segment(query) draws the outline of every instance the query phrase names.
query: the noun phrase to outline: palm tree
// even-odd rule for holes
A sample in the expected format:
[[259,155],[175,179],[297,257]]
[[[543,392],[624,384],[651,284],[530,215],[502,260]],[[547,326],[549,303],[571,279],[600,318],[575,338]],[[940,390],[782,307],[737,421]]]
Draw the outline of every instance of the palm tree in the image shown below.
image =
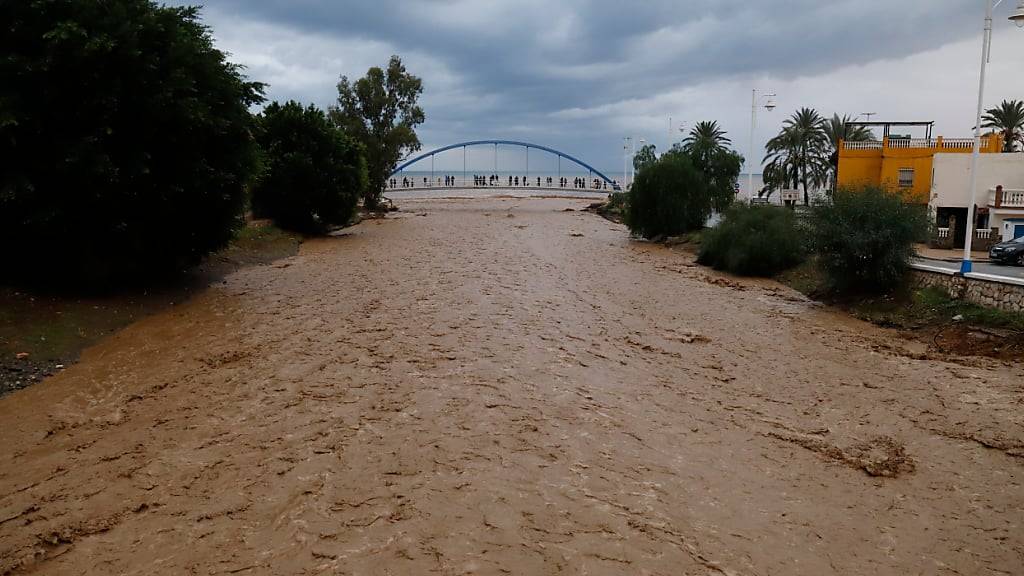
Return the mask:
[[720,128],[716,121],[700,121],[692,128],[682,143],[682,149],[693,158],[702,166],[706,164],[710,154],[723,150],[731,144],[731,140],[726,136],[726,132]]
[[1017,143],[1024,144],[1024,102],[1017,100],[1004,100],[998,108],[988,109],[983,117],[982,128],[994,128],[1003,134],[1003,152],[1015,152]]
[[723,148],[727,145],[731,144],[731,140],[726,136],[726,132],[720,128],[716,121],[700,121],[690,131],[688,135],[683,142],[685,148],[701,148],[719,149]]
[[875,136],[871,130],[864,126],[855,126],[850,124],[854,121],[848,114],[841,117],[836,113],[831,118],[825,122],[823,128],[831,148],[830,157],[830,172],[829,176],[833,191],[837,182],[839,147],[841,142],[853,142],[874,140]]
[[813,108],[801,108],[783,123],[783,130],[768,142],[766,148],[768,153],[765,158],[772,178],[783,178],[776,183],[787,184],[791,182],[802,184],[804,192],[804,203],[809,205],[809,186],[821,186],[827,184],[830,164],[829,159],[828,138],[825,132],[825,121]]

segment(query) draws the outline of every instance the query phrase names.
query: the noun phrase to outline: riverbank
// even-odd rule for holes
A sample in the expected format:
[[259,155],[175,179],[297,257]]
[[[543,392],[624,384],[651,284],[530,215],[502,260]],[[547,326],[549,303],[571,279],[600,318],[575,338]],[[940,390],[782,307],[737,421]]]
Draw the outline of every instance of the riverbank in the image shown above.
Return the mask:
[[265,221],[256,221],[240,231],[237,238],[226,248],[210,256],[198,267],[169,282],[146,288],[126,288],[111,293],[87,297],[21,288],[0,287],[0,395],[38,382],[59,372],[76,361],[83,350],[102,339],[143,318],[179,305],[230,273],[249,265],[268,263],[297,253],[300,242],[299,238],[278,229]]

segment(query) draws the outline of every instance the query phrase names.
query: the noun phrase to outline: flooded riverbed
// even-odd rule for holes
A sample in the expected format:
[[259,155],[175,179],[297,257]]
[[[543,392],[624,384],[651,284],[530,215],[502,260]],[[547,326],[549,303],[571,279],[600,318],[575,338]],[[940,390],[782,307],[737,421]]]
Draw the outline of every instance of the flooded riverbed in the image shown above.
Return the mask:
[[185,304],[137,323],[86,351],[80,363],[44,383],[0,398],[0,573],[53,574],[909,574],[1019,573],[1024,557],[1022,367],[986,360],[937,358],[885,331],[831,312],[770,281],[735,280],[695,266],[690,255],[631,240],[623,227],[581,211],[582,199],[493,199],[402,201],[396,216],[364,222],[336,237],[307,242],[297,257],[241,271]]

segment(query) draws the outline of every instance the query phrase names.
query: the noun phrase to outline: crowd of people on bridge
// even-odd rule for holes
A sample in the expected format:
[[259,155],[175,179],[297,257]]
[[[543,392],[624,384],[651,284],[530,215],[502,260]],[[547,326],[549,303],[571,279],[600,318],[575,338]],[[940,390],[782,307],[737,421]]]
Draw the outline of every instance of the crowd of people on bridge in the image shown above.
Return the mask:
[[[488,175],[472,175],[472,187],[493,187],[497,186],[518,187],[555,187],[556,183],[559,188],[609,190],[609,183],[600,178],[593,178],[588,182],[587,178],[580,177],[572,178],[570,187],[570,179],[566,177],[555,178],[538,176],[534,177],[508,175],[506,180],[496,174]],[[423,177],[421,183],[417,182],[416,178],[404,177],[400,180],[394,177],[389,179],[388,186],[392,189],[399,188],[435,187],[434,183],[428,177]],[[436,187],[458,187],[460,180],[464,186],[468,181],[467,177],[458,178],[452,174],[436,178]],[[612,182],[613,188],[616,183]]]

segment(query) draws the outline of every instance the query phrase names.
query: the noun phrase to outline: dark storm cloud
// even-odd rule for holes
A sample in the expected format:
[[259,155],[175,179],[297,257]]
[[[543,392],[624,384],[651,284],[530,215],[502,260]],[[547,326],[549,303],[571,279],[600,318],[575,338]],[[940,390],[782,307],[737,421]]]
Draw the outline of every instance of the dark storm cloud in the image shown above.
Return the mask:
[[[390,0],[343,2],[324,0],[210,0],[204,12],[219,38],[241,22],[260,22],[301,38],[337,39],[350,48],[362,44],[379,47],[378,63],[385,63],[389,51],[428,59],[449,74],[446,83],[424,74],[428,118],[423,140],[436,144],[452,139],[534,133],[556,142],[576,138],[619,138],[585,111],[725,79],[757,76],[788,79],[825,73],[839,67],[907,56],[979,34],[980,8],[977,1],[869,0],[684,1]],[[319,90],[281,80],[271,87],[271,97],[296,97],[328,104],[333,81]],[[337,70],[337,74],[361,75],[366,68]],[[245,62],[256,73],[260,63]],[[245,51],[225,46],[244,58]],[[599,161],[610,162],[607,151]],[[590,147],[576,142],[577,149]]]

